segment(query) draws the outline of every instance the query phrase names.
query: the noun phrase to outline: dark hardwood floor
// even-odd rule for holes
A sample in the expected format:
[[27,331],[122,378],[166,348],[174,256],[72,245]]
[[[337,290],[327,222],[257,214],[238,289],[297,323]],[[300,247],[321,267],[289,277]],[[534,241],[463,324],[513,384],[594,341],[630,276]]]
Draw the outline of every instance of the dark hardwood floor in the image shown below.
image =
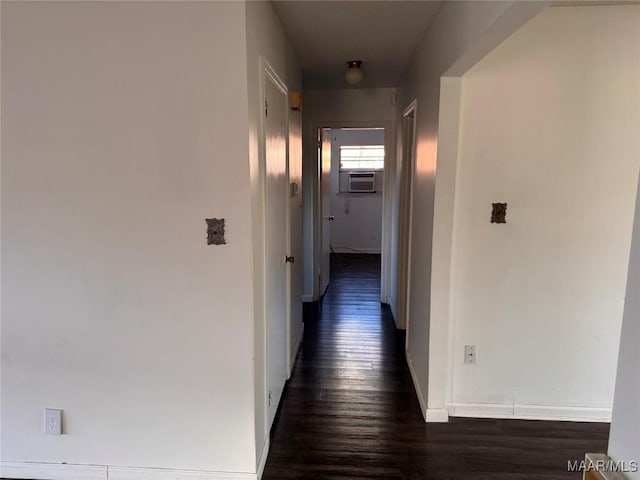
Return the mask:
[[609,424],[510,420],[452,418],[447,424],[426,424],[422,418],[404,355],[404,335],[394,327],[390,311],[379,303],[380,256],[370,255],[333,255],[331,284],[322,302],[315,309],[306,304],[304,337],[292,377],[288,384],[272,434],[270,451],[263,476],[263,480],[304,479],[418,479],[441,480],[540,480],[581,479],[581,473],[567,473],[568,460],[581,460],[587,451],[606,452]]

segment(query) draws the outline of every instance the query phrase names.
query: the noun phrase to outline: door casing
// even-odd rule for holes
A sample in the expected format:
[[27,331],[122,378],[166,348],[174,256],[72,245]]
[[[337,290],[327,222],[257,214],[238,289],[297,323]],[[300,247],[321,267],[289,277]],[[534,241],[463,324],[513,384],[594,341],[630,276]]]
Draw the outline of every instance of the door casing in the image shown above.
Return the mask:
[[320,245],[319,252],[320,256],[318,264],[319,268],[318,272],[319,284],[318,299],[322,298],[328,287],[330,280],[330,252],[331,248],[330,239],[331,226],[330,219],[331,213],[330,209],[331,201],[331,165],[332,161],[331,142],[331,130],[324,128],[318,131],[318,146],[319,150],[318,155],[319,177],[319,206],[320,210],[319,219],[319,230]]
[[[395,156],[394,151],[394,124],[391,120],[343,121],[327,121],[313,122],[312,129],[316,138],[318,138],[318,132],[324,129],[357,128],[365,129],[382,127],[385,131],[385,153],[382,225],[381,252],[381,283],[380,302],[386,304],[390,303],[391,267],[391,226],[392,216],[386,207],[391,199],[392,172],[394,171],[392,161]],[[313,267],[313,291],[314,301],[318,301],[321,295],[320,280],[318,273],[320,272],[322,257],[322,224],[323,218],[322,207],[321,172],[321,159],[316,154],[315,188],[314,195],[313,220],[314,233],[312,237]]]
[[[264,390],[267,394],[265,398],[265,427],[267,432],[271,427],[283,389],[291,368],[290,352],[291,348],[291,327],[290,323],[291,307],[291,278],[290,269],[285,265],[283,307],[284,319],[279,320],[285,324],[280,326],[284,337],[281,345],[274,345],[270,337],[275,324],[275,319],[269,317],[270,289],[268,280],[273,268],[280,267],[269,260],[269,228],[274,228],[267,225],[269,217],[269,203],[267,185],[269,174],[267,160],[267,99],[272,107],[275,101],[280,102],[284,112],[282,129],[284,137],[284,175],[281,181],[281,202],[284,209],[284,228],[282,232],[284,243],[280,260],[284,265],[285,257],[291,249],[290,240],[290,217],[288,193],[289,189],[289,146],[288,91],[286,86],[266,59],[261,58],[261,119],[261,183],[263,195],[264,220],[262,233],[264,240],[264,278],[263,287],[264,309],[263,313],[264,331]],[[268,99],[267,91],[273,86],[278,93],[278,99]],[[274,355],[282,358],[282,369],[273,361]],[[271,379],[278,377],[278,385],[271,385]],[[275,372],[275,367],[282,371]],[[277,388],[277,392],[272,391]]]
[[413,100],[403,112],[401,129],[402,135],[402,157],[398,163],[401,168],[395,172],[399,177],[399,212],[397,258],[398,271],[397,276],[397,315],[396,324],[398,328],[403,328],[407,330],[406,337],[409,337],[409,305],[411,262],[412,217],[413,205],[413,181],[415,174],[417,100]]

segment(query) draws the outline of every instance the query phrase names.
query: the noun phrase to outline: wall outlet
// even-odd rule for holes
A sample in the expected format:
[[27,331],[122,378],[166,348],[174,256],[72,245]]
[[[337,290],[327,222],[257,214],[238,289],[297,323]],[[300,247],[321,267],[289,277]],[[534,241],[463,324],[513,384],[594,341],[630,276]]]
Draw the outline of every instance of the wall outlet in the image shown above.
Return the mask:
[[44,433],[51,435],[62,435],[62,409],[55,409],[45,408],[44,413]]
[[477,346],[475,345],[465,345],[464,358],[464,363],[467,364],[475,364],[477,360]]

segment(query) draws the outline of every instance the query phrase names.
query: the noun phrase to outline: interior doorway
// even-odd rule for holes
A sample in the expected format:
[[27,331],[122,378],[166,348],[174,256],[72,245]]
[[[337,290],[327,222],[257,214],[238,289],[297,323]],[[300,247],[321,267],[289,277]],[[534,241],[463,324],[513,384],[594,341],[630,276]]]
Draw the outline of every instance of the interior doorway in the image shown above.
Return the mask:
[[382,265],[383,247],[383,223],[385,159],[385,127],[344,127],[340,128],[317,128],[319,196],[318,200],[319,244],[317,263],[318,267],[318,299],[322,298],[329,284],[331,272],[331,257],[337,258],[357,255],[366,256],[377,261],[378,265]]

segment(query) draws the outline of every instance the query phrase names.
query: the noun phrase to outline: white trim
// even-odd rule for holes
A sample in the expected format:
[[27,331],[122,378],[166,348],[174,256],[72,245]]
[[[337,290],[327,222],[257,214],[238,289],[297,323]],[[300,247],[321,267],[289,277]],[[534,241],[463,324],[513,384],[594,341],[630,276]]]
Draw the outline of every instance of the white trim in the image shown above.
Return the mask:
[[448,407],[449,416],[460,417],[496,418],[513,418],[513,404],[502,404],[480,403],[450,403]]
[[302,297],[302,302],[305,303],[310,303],[315,301],[314,298],[313,294],[303,294]]
[[529,418],[547,420],[579,421],[592,422],[611,422],[612,408],[595,407],[573,406],[542,405],[524,404],[516,404],[514,407],[514,416],[518,418]]
[[[45,478],[49,480],[259,480],[259,476],[255,473],[237,472],[227,472],[196,470],[153,468],[118,466],[70,464],[27,462],[18,462],[0,461],[0,478],[29,479]],[[262,469],[258,471],[261,476],[266,458],[265,454],[264,462],[261,458]],[[266,440],[266,451],[268,452],[269,439]]]
[[108,480],[256,480],[257,476],[253,473],[205,471],[197,470],[168,469],[156,468],[127,467],[108,466]]
[[426,398],[423,394],[418,381],[417,380],[417,376],[415,371],[412,357],[409,351],[405,352],[406,359],[411,375],[412,380],[414,385],[420,406],[422,414],[426,422],[426,417],[427,407]]
[[[285,97],[287,107],[285,111],[288,111],[288,89],[286,85],[266,58],[262,56],[261,58],[262,60],[263,70],[270,78],[270,79],[281,92]],[[267,92],[265,91],[267,90],[263,91],[263,95]]]
[[[380,299],[381,303],[389,303],[389,299],[391,292],[392,278],[391,280],[393,250],[392,252],[393,226],[393,198],[394,196],[393,185],[395,181],[395,167],[397,163],[397,145],[396,141],[397,119],[395,113],[390,121],[384,123],[384,147],[385,151],[384,168],[384,172],[390,172],[384,174],[383,181],[382,203],[381,256]],[[392,95],[392,103],[394,106],[397,96],[397,87]]]
[[313,128],[315,149],[314,147],[315,167],[315,184],[316,194],[314,199],[313,212],[313,263],[312,267],[314,300],[320,300],[324,292],[321,292],[323,257],[323,206],[322,183],[322,159],[323,131],[324,127],[319,127],[314,124]]
[[[455,133],[448,139],[456,146],[452,149],[454,157],[451,163],[453,171],[452,173],[453,193],[451,208],[453,218],[449,227],[447,241],[449,245],[448,250],[444,255],[448,264],[448,281],[446,287],[446,314],[442,317],[446,334],[446,349],[442,356],[445,360],[442,373],[437,374],[442,382],[438,387],[436,382],[429,387],[434,394],[438,395],[438,401],[445,405],[453,399],[455,351],[456,304],[454,300],[454,295],[456,282],[457,260],[457,240],[458,218],[455,214],[458,206],[460,193],[457,188],[460,171],[458,159],[459,153],[461,105],[462,99],[462,77],[442,77],[440,92],[441,105],[440,112],[445,111],[444,104],[455,105],[455,113],[445,127]],[[430,340],[444,341],[445,335],[433,335],[430,331]],[[430,371],[430,381],[436,380],[435,375]],[[439,116],[439,128],[441,132],[443,128]],[[434,366],[430,358],[429,365]],[[445,147],[441,147],[440,153]]]
[[51,463],[21,462],[16,462],[2,461],[0,464],[0,478],[27,479],[45,478],[51,480],[108,480],[107,466]]
[[449,420],[449,412],[445,409],[427,408],[426,413],[425,419],[427,423],[447,423]]
[[381,254],[381,248],[360,248],[338,247],[332,247],[332,253],[348,253],[377,254]]
[[295,361],[303,338],[304,332],[304,323],[301,323],[300,331],[295,341],[293,350],[291,353],[290,362],[289,379],[295,365]]
[[[268,402],[268,374],[268,344],[267,301],[267,260],[266,241],[267,237],[266,216],[266,190],[265,186],[266,170],[266,119],[262,112],[266,101],[266,85],[265,72],[267,60],[261,55],[259,61],[259,103],[258,107],[259,117],[258,162],[258,171],[259,195],[262,203],[259,207],[252,204],[252,209],[256,207],[260,208],[261,216],[260,230],[256,232],[260,236],[259,240],[262,245],[261,254],[261,266],[262,282],[261,289],[262,303],[261,320],[263,336],[261,340],[263,353],[262,364],[264,365],[262,379],[262,385],[264,394],[263,403],[264,418],[263,422],[264,432],[270,432],[270,412]],[[256,371],[254,367],[254,389],[256,389]]]
[[261,479],[264,472],[265,467],[268,456],[270,445],[270,438],[267,434],[266,440],[263,446],[259,459],[256,476],[257,480]]
[[394,324],[395,327],[398,328],[397,321],[397,304],[393,304],[390,297],[387,302],[384,302],[388,304],[393,318]]
[[541,420],[574,421],[587,422],[611,422],[611,408],[574,406],[519,404],[502,403],[498,404],[488,403],[451,403],[448,407],[449,415],[460,417],[495,418]]
[[[413,99],[406,108],[402,111],[402,125],[401,129],[402,143],[402,149],[404,155],[404,123],[405,119],[413,115],[412,136],[411,155],[408,160],[409,174],[409,201],[407,206],[409,210],[407,218],[409,224],[405,225],[399,225],[399,229],[406,229],[406,238],[402,237],[406,242],[406,266],[397,265],[398,276],[401,271],[406,277],[406,281],[402,295],[403,298],[396,298],[396,302],[405,302],[403,309],[404,315],[404,319],[396,318],[403,321],[401,327],[405,328],[405,349],[409,349],[410,327],[410,306],[412,251],[413,217],[413,208],[414,186],[416,173],[417,153],[417,124],[418,106],[417,99]],[[398,232],[397,253],[400,251],[400,232]],[[403,157],[403,169],[407,166]],[[402,212],[398,212],[399,217],[402,218]],[[399,278],[396,278],[396,284],[399,284]],[[401,181],[402,177],[397,180]]]

